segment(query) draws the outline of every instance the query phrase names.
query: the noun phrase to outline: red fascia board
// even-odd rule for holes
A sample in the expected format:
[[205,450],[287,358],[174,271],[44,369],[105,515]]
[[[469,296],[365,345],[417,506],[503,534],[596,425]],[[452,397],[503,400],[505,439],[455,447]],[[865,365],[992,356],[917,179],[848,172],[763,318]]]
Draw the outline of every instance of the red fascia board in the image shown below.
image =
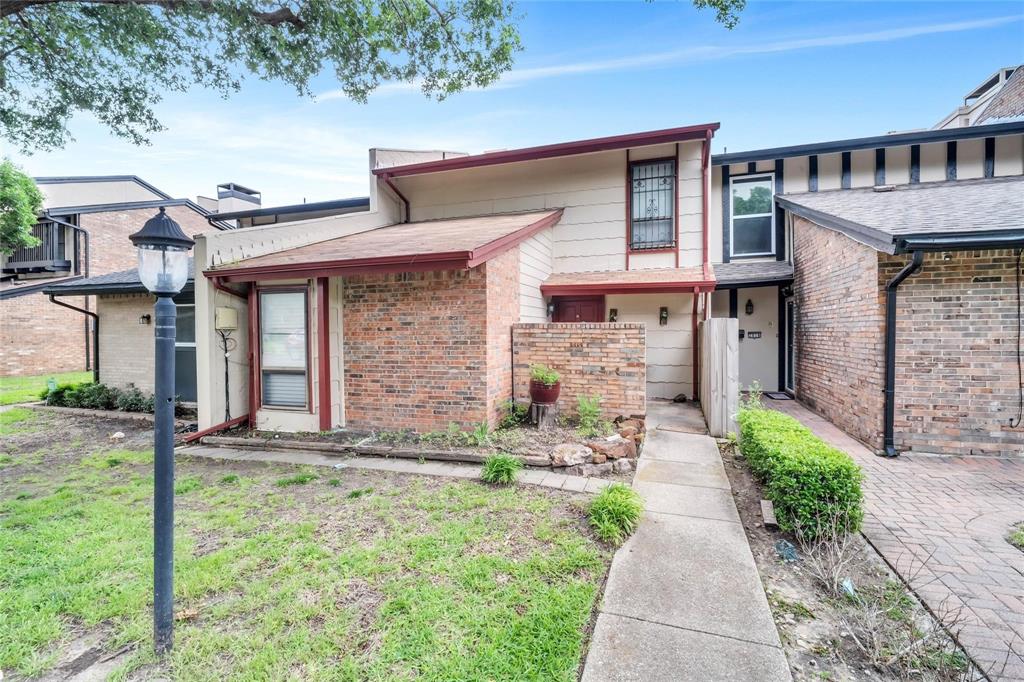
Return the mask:
[[338,276],[361,274],[402,272],[455,269],[466,269],[472,252],[461,251],[433,254],[426,256],[408,255],[395,257],[352,259],[340,261],[322,261],[299,264],[285,264],[218,271],[205,271],[203,275],[225,282],[238,282]]
[[570,295],[595,294],[617,294],[699,292],[709,292],[714,290],[715,282],[711,281],[689,282],[651,282],[567,284],[541,285],[542,294],[546,296],[555,295],[559,296]]
[[371,171],[376,175],[396,177],[465,169],[486,166],[631,148],[698,139],[704,139],[720,127],[719,122],[704,124],[561,143],[481,154],[434,161],[375,169]]
[[562,208],[549,215],[516,231],[493,240],[471,251],[458,251],[424,254],[417,254],[332,261],[317,261],[299,264],[282,264],[204,271],[204,276],[219,282],[247,282],[263,280],[322,277],[362,274],[441,270],[465,270],[476,266],[528,239],[540,231],[556,224],[562,218]]
[[563,209],[559,208],[549,215],[512,233],[505,235],[479,247],[472,252],[467,267],[474,267],[530,238],[540,232],[557,224],[563,216]]

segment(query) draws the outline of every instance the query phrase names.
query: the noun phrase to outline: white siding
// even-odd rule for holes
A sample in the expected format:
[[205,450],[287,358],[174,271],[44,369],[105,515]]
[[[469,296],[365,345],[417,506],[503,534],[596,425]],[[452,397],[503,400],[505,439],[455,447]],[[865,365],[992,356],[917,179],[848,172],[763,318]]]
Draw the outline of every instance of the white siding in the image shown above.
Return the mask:
[[886,161],[885,166],[886,172],[885,183],[893,185],[905,184],[909,183],[910,177],[910,146],[901,146],[899,147],[890,147],[886,149]]
[[[496,213],[563,208],[565,213],[552,232],[553,265],[555,272],[571,272],[621,270],[626,268],[626,151],[607,152],[400,178],[397,182],[411,202],[413,221]],[[701,141],[680,142],[677,164],[679,179],[680,265],[697,265],[702,259]],[[630,268],[675,266],[675,255],[670,252],[658,254],[631,254]],[[640,160],[671,155],[676,145],[659,145],[630,150],[630,160]]]
[[823,191],[841,188],[841,154],[836,153],[834,154],[823,154],[818,156],[818,190]]
[[995,176],[1004,176],[1024,174],[1024,134],[1015,136],[1004,136],[995,138]]
[[983,138],[967,140],[962,140],[957,143],[957,180],[984,178],[984,152],[985,142]]
[[920,182],[927,182],[942,181],[946,179],[946,143],[934,143],[924,144],[920,146]]
[[875,169],[875,152],[872,148],[871,150],[859,150],[851,153],[851,187],[870,187],[874,185]]
[[519,284],[520,322],[535,323],[547,322],[546,302],[539,288],[543,282],[553,271],[552,236],[552,229],[546,229],[519,245],[519,257],[520,279]]
[[39,187],[44,198],[44,208],[51,208],[113,203],[122,203],[159,200],[165,198],[132,180],[117,180],[113,181],[50,183],[40,183]]
[[[688,397],[692,395],[692,294],[644,294],[640,295],[610,295],[606,297],[606,309],[616,308],[618,312],[618,322],[631,323],[644,323],[646,327],[647,351],[647,398],[671,398],[680,393],[685,393]],[[669,318],[666,326],[659,325],[659,309],[663,306],[669,307]]]
[[809,165],[808,156],[786,158],[783,165],[784,177],[784,190],[785,194],[799,193],[808,191],[809,187],[808,181]]

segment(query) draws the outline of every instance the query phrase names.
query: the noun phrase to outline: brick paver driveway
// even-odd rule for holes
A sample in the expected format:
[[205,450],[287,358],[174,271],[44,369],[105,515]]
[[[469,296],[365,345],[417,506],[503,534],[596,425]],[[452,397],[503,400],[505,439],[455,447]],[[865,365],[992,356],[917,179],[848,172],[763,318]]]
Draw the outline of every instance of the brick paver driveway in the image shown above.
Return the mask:
[[959,613],[963,623],[958,639],[979,667],[993,680],[1024,680],[1024,553],[1012,547],[1005,538],[1012,524],[1024,521],[1024,460],[1017,458],[946,457],[925,455],[904,455],[892,460],[879,457],[820,416],[794,401],[764,400],[767,406],[792,414],[825,440],[849,453],[865,471],[866,516],[863,533],[890,565],[910,581],[916,592],[937,616],[948,619]]

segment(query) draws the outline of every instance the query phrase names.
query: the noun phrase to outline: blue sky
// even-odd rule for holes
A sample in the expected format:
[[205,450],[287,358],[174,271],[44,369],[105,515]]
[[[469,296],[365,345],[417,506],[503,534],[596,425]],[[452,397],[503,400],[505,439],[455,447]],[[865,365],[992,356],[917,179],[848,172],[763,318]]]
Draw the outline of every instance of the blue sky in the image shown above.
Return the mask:
[[370,146],[444,149],[477,152],[714,121],[722,123],[713,151],[734,151],[930,127],[959,103],[964,94],[999,67],[1024,62],[1024,2],[854,3],[830,2],[749,2],[738,27],[730,32],[685,0],[677,3],[589,3],[521,2],[523,47],[513,71],[491,89],[461,93],[440,103],[426,98],[406,83],[386,86],[363,105],[337,97],[331,77],[317,80],[317,101],[299,98],[286,86],[250,80],[228,101],[201,90],[167,97],[156,110],[168,130],[153,136],[152,146],[137,148],[113,138],[84,115],[71,123],[77,140],[58,152],[23,157],[3,150],[33,175],[137,174],[174,196],[210,195],[219,182],[233,181],[263,191],[265,205],[317,201],[367,193],[367,150]]

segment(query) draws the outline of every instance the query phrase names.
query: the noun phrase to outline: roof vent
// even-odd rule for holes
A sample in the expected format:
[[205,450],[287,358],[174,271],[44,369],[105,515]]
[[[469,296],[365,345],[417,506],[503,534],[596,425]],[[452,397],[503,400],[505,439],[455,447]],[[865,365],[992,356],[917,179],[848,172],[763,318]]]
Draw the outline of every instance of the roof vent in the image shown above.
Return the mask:
[[873,187],[873,192],[890,192],[895,190],[895,185],[877,185]]

